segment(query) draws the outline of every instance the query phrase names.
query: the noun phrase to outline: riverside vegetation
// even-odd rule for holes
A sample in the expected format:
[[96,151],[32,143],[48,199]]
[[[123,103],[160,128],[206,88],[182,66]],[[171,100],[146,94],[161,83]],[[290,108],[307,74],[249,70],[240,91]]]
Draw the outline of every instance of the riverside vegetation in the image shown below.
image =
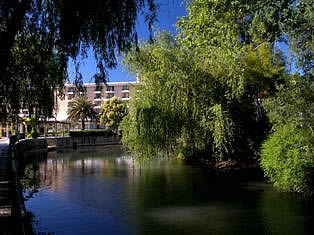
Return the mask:
[[[124,61],[130,72],[139,73],[141,82],[136,95],[130,105],[130,111],[121,124],[123,135],[122,142],[139,157],[155,156],[162,151],[177,156],[182,156],[188,160],[208,160],[218,163],[223,160],[237,161],[246,164],[254,162],[260,163],[265,175],[278,187],[286,191],[303,193],[310,196],[313,192],[314,152],[313,113],[314,109],[313,82],[313,18],[314,2],[309,0],[293,1],[275,1],[195,0],[188,3],[188,15],[177,21],[178,35],[175,37],[165,32],[157,32],[153,41],[142,42],[139,48],[135,47],[125,56]],[[284,54],[279,48],[279,44],[287,44],[289,48]]]

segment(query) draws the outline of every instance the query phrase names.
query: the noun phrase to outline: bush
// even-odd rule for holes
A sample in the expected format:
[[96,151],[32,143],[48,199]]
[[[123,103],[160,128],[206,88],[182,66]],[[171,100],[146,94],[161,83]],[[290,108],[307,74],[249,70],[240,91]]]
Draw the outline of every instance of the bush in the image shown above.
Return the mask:
[[70,131],[69,134],[72,137],[86,137],[90,136],[91,137],[100,136],[109,137],[113,135],[116,135],[110,130],[106,130],[102,129],[102,130],[97,129],[95,130],[80,130]]
[[39,134],[37,131],[38,130],[34,127],[33,127],[30,134],[31,138],[35,139],[38,138]]
[[263,144],[261,154],[261,165],[264,172],[265,176],[269,177],[276,187],[283,189],[284,191],[295,192],[301,192],[307,194],[313,194],[313,176],[314,168],[313,137],[310,130],[302,128],[298,128],[292,125],[287,124],[277,128],[276,132],[271,135]]

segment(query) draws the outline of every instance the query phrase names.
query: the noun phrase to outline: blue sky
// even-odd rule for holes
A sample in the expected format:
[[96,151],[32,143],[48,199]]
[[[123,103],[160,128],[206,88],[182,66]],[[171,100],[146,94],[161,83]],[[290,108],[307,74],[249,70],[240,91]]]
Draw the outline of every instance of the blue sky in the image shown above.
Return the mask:
[[[163,30],[167,30],[173,34],[176,34],[176,29],[175,24],[178,19],[186,14],[186,7],[185,3],[182,3],[182,0],[157,0],[156,3],[161,5],[158,12],[158,21],[155,23],[154,28]],[[81,62],[82,66],[80,68],[83,78],[83,82],[93,82],[92,77],[96,71],[96,64],[91,53],[88,53],[91,55],[89,57]],[[127,71],[123,69],[121,64],[119,63],[116,69],[109,71],[109,82],[114,81],[127,81],[134,80],[134,76],[130,76]],[[147,24],[145,24],[142,15],[137,20],[136,30],[138,34],[139,40],[146,40],[149,38],[149,34]],[[74,68],[73,61],[69,63],[68,71],[70,80],[73,80],[74,76]]]

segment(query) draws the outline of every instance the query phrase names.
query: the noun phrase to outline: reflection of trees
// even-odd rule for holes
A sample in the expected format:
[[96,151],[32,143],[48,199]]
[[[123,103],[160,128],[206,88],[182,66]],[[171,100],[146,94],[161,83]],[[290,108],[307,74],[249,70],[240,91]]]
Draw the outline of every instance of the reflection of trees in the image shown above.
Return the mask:
[[48,153],[47,159],[33,158],[32,160],[25,168],[23,177],[21,181],[27,198],[32,197],[37,192],[39,188],[48,188],[53,191],[60,190],[65,190],[66,186],[67,185],[72,183],[68,179],[73,176],[78,176],[82,177],[94,174],[100,171],[106,176],[125,175],[124,170],[127,164],[125,161],[117,161],[117,157],[122,155],[121,147],[114,147],[110,148],[100,149],[89,148],[81,149],[76,151],[62,152],[54,152]]
[[263,194],[262,193],[260,197],[259,210],[263,215],[264,219],[265,227],[274,234],[313,234],[314,230],[313,219],[312,221],[313,211],[313,203],[308,201],[303,201],[299,197],[299,201],[294,195],[290,194],[277,192],[273,189],[271,190],[265,190]]
[[39,183],[39,173],[38,169],[39,170],[38,166],[34,163],[30,164],[29,164],[25,167],[24,174],[20,181],[21,185],[22,185],[23,191],[25,194],[24,196],[26,200],[32,197],[37,191],[38,193]]

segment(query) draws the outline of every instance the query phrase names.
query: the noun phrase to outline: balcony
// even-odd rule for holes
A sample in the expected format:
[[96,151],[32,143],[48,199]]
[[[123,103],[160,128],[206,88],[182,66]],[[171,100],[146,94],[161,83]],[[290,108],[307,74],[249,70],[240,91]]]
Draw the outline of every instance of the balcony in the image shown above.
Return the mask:
[[96,97],[95,96],[94,101],[101,101],[102,100],[101,97]]
[[122,98],[122,101],[127,101],[131,98],[128,97],[124,97],[126,98]]
[[97,94],[101,94],[101,91],[99,90],[94,90],[94,93]]
[[74,91],[68,91],[67,94],[69,95],[73,95],[74,93]]

